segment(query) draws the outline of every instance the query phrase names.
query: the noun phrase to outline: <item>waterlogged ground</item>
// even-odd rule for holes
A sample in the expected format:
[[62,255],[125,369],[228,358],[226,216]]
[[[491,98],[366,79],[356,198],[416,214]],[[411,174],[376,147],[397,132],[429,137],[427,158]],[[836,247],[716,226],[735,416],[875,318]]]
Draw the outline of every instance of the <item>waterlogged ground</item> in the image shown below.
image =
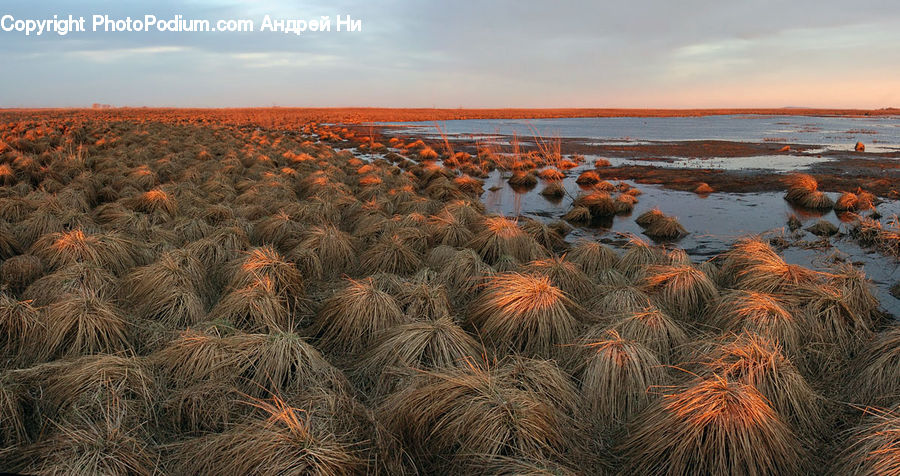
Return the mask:
[[[867,151],[900,152],[900,120],[895,117],[825,117],[725,115],[696,117],[626,117],[511,120],[507,119],[446,121],[439,123],[443,133],[462,136],[497,134],[507,136],[514,134],[529,136],[536,134],[546,137],[593,139],[603,145],[702,140],[713,140],[755,142],[773,141],[787,143],[817,145],[829,150],[850,150],[858,140],[867,144]],[[382,123],[382,125],[399,126],[401,134],[426,134],[436,136],[435,122],[415,122],[411,123]]]
[[[883,307],[896,316],[900,316],[900,301],[889,293],[890,286],[900,280],[900,262],[875,251],[863,249],[846,234],[852,224],[844,221],[833,211],[820,215],[796,209],[783,199],[783,193],[766,192],[752,193],[714,193],[704,197],[693,193],[666,189],[659,186],[629,183],[643,192],[631,215],[618,216],[598,227],[575,227],[568,239],[588,238],[619,245],[628,232],[648,240],[634,220],[639,214],[656,207],[668,215],[676,216],[680,223],[691,233],[675,243],[698,261],[707,260],[727,250],[738,238],[761,233],[771,237],[784,235],[795,244],[783,250],[784,257],[789,262],[819,269],[833,263],[835,256],[863,266],[868,277],[876,284]],[[494,171],[486,181],[482,200],[490,212],[512,216],[519,215],[549,221],[558,219],[570,209],[572,200],[582,190],[575,182],[580,169],[575,169],[567,173],[564,183],[569,195],[557,201],[551,201],[539,194],[544,183],[527,192],[515,191],[505,181],[506,172]],[[798,216],[806,228],[822,218],[839,226],[841,233],[829,240],[831,248],[812,247],[812,242],[820,238],[804,230],[792,236],[786,225],[787,218],[792,213]],[[884,223],[894,214],[900,214],[900,200],[887,200],[877,207]]]
[[[884,154],[885,162],[900,161],[900,117],[884,117],[711,116],[707,117],[611,118],[584,118],[525,120],[473,120],[440,122],[441,130],[448,139],[463,142],[473,138],[501,147],[509,144],[514,133],[523,138],[519,145],[528,148],[532,135],[577,139],[586,145],[609,146],[638,146],[665,142],[717,140],[765,144],[774,142],[806,145],[781,154],[740,155],[733,157],[698,157],[687,155],[617,156],[609,154],[601,155],[615,167],[634,165],[657,169],[702,169],[754,174],[767,179],[842,159],[858,140],[866,143],[866,152]],[[741,193],[717,192],[707,196],[625,180],[643,192],[631,215],[617,217],[597,227],[575,227],[568,239],[589,238],[613,244],[622,244],[629,233],[641,236],[642,229],[633,221],[637,215],[654,207],[676,217],[691,234],[676,242],[697,261],[706,260],[728,249],[738,238],[750,235],[785,236],[792,244],[781,251],[787,261],[821,270],[838,260],[846,260],[861,266],[878,288],[879,298],[886,311],[900,317],[900,301],[889,293],[889,288],[900,279],[900,262],[875,251],[861,248],[847,233],[852,223],[833,212],[817,214],[795,209],[783,199],[784,191]],[[557,220],[570,209],[572,200],[582,189],[574,182],[581,172],[593,168],[594,159],[601,157],[588,155],[580,166],[566,172],[564,183],[568,195],[558,200],[550,200],[539,194],[545,182],[528,191],[514,190],[506,183],[509,172],[493,171],[486,180],[482,200],[490,212],[511,216],[525,216],[547,221]],[[804,229],[793,234],[787,230],[786,221],[790,214],[798,215],[806,228],[822,218],[839,226],[840,233],[824,242]],[[384,131],[390,135],[413,136],[428,139],[440,139],[435,123],[392,123]],[[900,212],[900,201],[888,198],[877,207],[884,223]],[[836,200],[838,193],[829,193]]]

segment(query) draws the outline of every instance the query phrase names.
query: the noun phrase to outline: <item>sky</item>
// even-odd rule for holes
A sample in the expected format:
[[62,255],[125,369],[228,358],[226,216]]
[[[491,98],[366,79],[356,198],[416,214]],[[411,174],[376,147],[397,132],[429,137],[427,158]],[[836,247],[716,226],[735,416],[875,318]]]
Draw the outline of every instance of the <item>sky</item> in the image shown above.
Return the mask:
[[[225,1],[217,0],[130,2],[39,0],[0,0],[0,14],[23,20],[85,15],[90,30],[91,14],[106,14],[113,18],[155,16],[165,20],[179,14],[188,19],[253,19],[257,32],[73,32],[66,36],[0,31],[0,107],[78,107],[101,103],[118,106],[235,107],[272,106],[477,107],[843,107],[876,108],[900,106],[900,2],[893,0],[778,0],[695,0],[569,1],[499,0]],[[332,31],[291,34],[259,30],[265,14],[274,19],[332,18]],[[361,20],[360,32],[335,32],[334,19],[339,15]]]

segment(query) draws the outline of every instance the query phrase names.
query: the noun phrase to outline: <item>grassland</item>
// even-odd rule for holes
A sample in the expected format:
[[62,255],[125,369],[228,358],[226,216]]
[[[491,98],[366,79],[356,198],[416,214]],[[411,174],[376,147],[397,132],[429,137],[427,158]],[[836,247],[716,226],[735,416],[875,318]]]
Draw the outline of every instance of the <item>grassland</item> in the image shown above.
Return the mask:
[[[5,111],[0,116],[0,470],[38,474],[899,474],[900,463],[900,326],[882,311],[864,274],[847,264],[820,272],[787,263],[765,240],[749,236],[712,261],[696,263],[680,249],[633,239],[623,248],[566,238],[572,224],[484,214],[481,173],[498,167],[521,173],[517,181],[552,184],[570,161],[551,149],[509,158],[488,149],[469,154],[399,137],[385,144],[342,127],[316,123],[382,117],[366,111],[269,110]],[[578,197],[575,209],[588,219],[621,213],[641,192],[589,176],[596,190]],[[788,187],[789,199],[825,207],[814,180],[797,176]],[[685,232],[674,217],[650,213],[637,219],[662,237]],[[868,231],[881,246],[893,246],[881,230]],[[840,202],[859,209],[861,192]]]

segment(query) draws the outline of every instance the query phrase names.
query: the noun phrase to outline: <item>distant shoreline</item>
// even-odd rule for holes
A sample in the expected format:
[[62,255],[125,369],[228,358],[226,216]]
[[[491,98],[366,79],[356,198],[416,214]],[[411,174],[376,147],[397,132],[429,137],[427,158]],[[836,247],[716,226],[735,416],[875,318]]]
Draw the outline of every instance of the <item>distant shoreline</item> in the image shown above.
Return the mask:
[[868,109],[826,108],[723,108],[694,109],[586,108],[495,108],[473,109],[419,108],[366,108],[362,107],[310,108],[276,107],[252,108],[134,108],[126,107],[97,109],[83,108],[16,108],[0,109],[0,115],[23,113],[55,115],[61,113],[81,112],[105,117],[170,116],[202,111],[211,116],[227,120],[237,116],[251,117],[260,113],[272,113],[321,122],[344,123],[393,122],[409,122],[478,119],[537,119],[591,117],[691,117],[725,115],[812,116],[873,117],[900,116],[900,108]]

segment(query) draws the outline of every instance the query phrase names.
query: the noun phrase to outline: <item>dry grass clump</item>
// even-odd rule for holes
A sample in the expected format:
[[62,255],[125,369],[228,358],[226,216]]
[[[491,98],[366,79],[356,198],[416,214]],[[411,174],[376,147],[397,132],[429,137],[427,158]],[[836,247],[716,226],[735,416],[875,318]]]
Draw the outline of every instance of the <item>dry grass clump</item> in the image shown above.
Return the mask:
[[828,283],[841,291],[849,308],[853,310],[860,315],[875,320],[874,314],[878,311],[879,303],[872,283],[861,269],[855,267],[850,263],[844,263],[830,270],[826,275]]
[[602,426],[617,425],[623,424],[639,411],[643,409],[655,396],[656,388],[666,383],[666,370],[653,352],[639,343],[624,339],[613,329],[589,335],[578,343],[571,361],[571,370],[578,381],[592,419]]
[[575,206],[562,216],[562,219],[574,224],[587,224],[591,223],[592,219],[591,212],[587,207],[581,206]]
[[141,424],[153,416],[157,394],[156,380],[152,371],[144,359],[123,355],[98,354],[47,363],[27,370],[36,383],[42,396],[39,402],[39,411],[50,419],[80,414],[98,421],[109,415],[128,418],[130,423]]
[[647,309],[617,316],[618,320],[612,324],[611,328],[615,330],[624,339],[638,343],[655,353],[660,362],[667,364],[676,361],[681,349],[688,341],[688,335],[680,324],[653,305]]
[[520,387],[494,372],[476,367],[465,369],[449,369],[422,374],[409,385],[386,399],[379,410],[379,418],[415,457],[419,471],[426,473],[439,473],[468,467],[475,471],[471,466],[486,457],[508,457],[517,459],[558,460],[575,446],[570,436],[570,418],[545,397],[529,389]]
[[447,288],[434,271],[425,269],[412,278],[403,283],[395,296],[406,315],[415,319],[434,320],[449,316],[452,308]]
[[239,474],[361,474],[366,472],[366,462],[355,448],[350,435],[332,433],[332,420],[337,418],[320,410],[304,408],[294,408],[277,395],[270,399],[253,401],[252,405],[263,415],[250,417],[221,433],[215,433],[185,441],[176,447],[175,462],[180,474],[203,474],[216,473]]
[[[812,328],[817,342],[837,345],[843,351],[848,351],[871,336],[874,325],[870,315],[860,312],[860,309],[852,307],[853,303],[843,291],[829,286],[814,287],[803,290],[807,293],[800,297],[805,305],[804,310]],[[831,356],[837,360],[840,356]]]
[[900,405],[895,405],[888,410],[874,409],[867,410],[868,415],[865,421],[851,430],[848,444],[840,453],[837,458],[836,466],[832,468],[833,474],[841,474],[857,476],[876,476],[900,473]]
[[[595,297],[590,303],[588,307],[593,314],[602,318],[621,314],[634,313],[651,308],[652,304],[651,297],[638,287],[627,283],[615,283],[613,284],[601,284]],[[610,278],[615,279],[614,275]]]
[[89,421],[85,418],[76,416],[69,421],[58,423],[54,422],[54,431],[41,441],[24,449],[16,458],[21,463],[19,469],[24,474],[57,474],[80,475],[110,474],[151,476],[160,472],[160,458],[155,448],[143,434],[141,430],[125,427],[113,417],[101,422]]
[[360,258],[360,266],[368,273],[384,272],[403,275],[413,273],[421,267],[421,260],[415,250],[410,247],[397,233],[388,236],[384,236],[368,249]]
[[581,270],[579,266],[563,257],[553,257],[534,261],[523,266],[523,272],[534,275],[547,276],[552,284],[577,301],[585,299],[592,295],[595,287],[590,277]]
[[275,331],[265,334],[236,335],[228,338],[235,350],[239,351],[241,377],[247,380],[240,385],[250,395],[295,394],[310,388],[320,388],[341,393],[347,391],[349,386],[343,374],[323,357],[318,350],[296,333]]
[[[0,379],[0,447],[5,450],[20,446],[28,441],[28,434],[26,430],[26,417],[27,391],[25,386],[9,374],[1,374]],[[0,450],[0,458],[3,458],[4,451]]]
[[662,211],[657,208],[654,208],[639,215],[635,220],[638,225],[645,228],[649,226],[657,220],[661,218],[665,217],[665,215]]
[[782,419],[791,423],[795,429],[795,433],[809,437],[818,437],[823,424],[822,414],[824,400],[814,391],[788,357],[783,354],[780,347],[763,337],[750,333],[744,333],[714,349],[702,359],[705,372],[724,378],[741,382],[754,387],[769,403]]
[[173,217],[177,212],[177,204],[173,196],[169,193],[161,189],[153,189],[142,194],[135,200],[134,205],[135,209],[152,215],[160,215],[169,217]]
[[48,306],[40,323],[40,330],[35,337],[38,355],[45,360],[69,356],[100,353],[113,353],[127,349],[129,344],[130,325],[119,309],[109,302],[91,293],[69,295]]
[[630,278],[636,278],[641,276],[649,265],[664,265],[671,264],[670,260],[663,247],[652,246],[646,242],[633,236],[626,247],[626,250],[618,264],[617,268],[621,273]]
[[576,304],[560,289],[552,285],[550,278],[516,273],[496,275],[488,281],[483,292],[476,300],[469,311],[468,320],[484,338],[499,348],[508,347],[512,350],[547,356],[553,355],[559,345],[570,342],[578,327]]
[[254,225],[252,237],[255,243],[262,245],[266,244],[275,246],[281,249],[288,249],[295,244],[299,237],[305,229],[304,224],[293,219],[283,208],[276,213],[260,220]]
[[76,263],[96,264],[117,273],[121,273],[142,262],[142,257],[135,243],[115,233],[103,234],[87,234],[81,228],[68,232],[52,233],[41,236],[33,245],[31,253],[41,259],[49,268],[54,269]]
[[241,259],[237,260],[231,264],[232,274],[229,284],[230,289],[242,289],[262,281],[268,281],[279,296],[284,299],[289,307],[293,310],[302,305],[305,292],[305,281],[298,268],[273,248],[267,246],[252,249]]
[[620,258],[617,252],[610,247],[595,241],[581,240],[572,246],[565,256],[567,260],[579,266],[585,274],[595,279],[602,271],[615,268],[618,263]]
[[323,307],[315,317],[314,328],[319,337],[318,345],[322,348],[334,352],[355,354],[368,348],[374,340],[379,332],[404,322],[405,317],[399,305],[393,297],[378,288],[372,277],[360,280],[348,280],[347,286],[337,292],[323,303]]
[[323,225],[310,228],[297,246],[313,250],[318,256],[327,277],[333,278],[345,273],[350,273],[355,269],[357,258],[357,248],[351,236],[332,225]]
[[656,296],[663,307],[673,315],[686,319],[691,317],[698,318],[710,302],[718,297],[719,293],[715,283],[704,273],[696,267],[690,266],[672,266],[659,265],[649,267],[646,271],[642,283],[644,290]]
[[503,255],[510,256],[521,262],[526,262],[540,257],[545,254],[545,250],[514,221],[501,216],[484,217],[484,228],[475,235],[469,246],[478,252],[483,259],[489,264],[496,264]]
[[440,245],[445,245],[453,247],[463,247],[471,241],[474,235],[470,227],[470,224],[445,209],[438,214],[428,218],[428,228],[433,242]]
[[822,192],[817,190],[818,184],[816,180],[811,176],[804,174],[795,174],[788,179],[788,190],[784,198],[790,203],[805,208],[813,210],[826,210],[830,209],[834,206],[834,202],[826,195]]
[[735,290],[722,296],[710,312],[709,320],[726,331],[739,332],[743,330],[750,331],[766,338],[782,348],[791,357],[801,356],[809,327],[804,320],[802,313],[792,313],[774,296],[759,292]]
[[608,192],[602,191],[596,191],[585,195],[579,195],[573,202],[573,207],[586,207],[594,218],[613,217],[618,213],[616,202]]
[[565,178],[565,174],[557,169],[551,167],[543,169],[538,172],[538,176],[542,179],[549,181],[560,181]]
[[233,289],[220,300],[210,312],[210,317],[214,319],[220,319],[238,328],[253,332],[259,331],[272,332],[293,330],[297,324],[284,296],[279,293],[273,280],[268,277],[260,277],[244,287]]
[[31,347],[33,337],[39,335],[37,332],[42,320],[38,310],[33,307],[29,301],[20,301],[0,290],[0,350],[4,356],[15,357],[21,357],[24,353],[34,351]]
[[625,471],[635,474],[801,474],[806,458],[806,452],[790,428],[770,406],[764,397],[753,386],[717,377],[697,381],[664,395],[640,415],[633,423],[631,430],[619,449],[625,453]]
[[725,280],[730,284],[734,282],[737,278],[738,273],[749,267],[776,262],[780,259],[779,255],[773,250],[769,244],[758,237],[753,237],[749,238],[743,238],[734,243],[731,248],[722,255],[722,265],[720,269],[720,273]]
[[370,385],[374,396],[385,396],[394,391],[404,382],[404,378],[414,374],[418,370],[433,370],[467,366],[478,359],[482,354],[480,344],[448,317],[442,317],[435,320],[403,324],[387,329],[379,336],[378,343],[369,349],[360,359],[356,370]]
[[482,260],[479,254],[472,250],[467,248],[455,252],[446,263],[438,268],[438,278],[448,286],[452,299],[457,302],[471,300],[494,274],[493,268]]
[[656,240],[676,240],[688,234],[687,230],[679,223],[675,217],[665,216],[654,221],[644,229],[644,234]]
[[580,174],[576,180],[576,183],[580,185],[593,185],[599,183],[601,179],[598,173],[592,170],[588,170]]
[[540,246],[549,251],[557,251],[564,250],[568,245],[564,239],[565,234],[572,230],[567,225],[563,227],[558,226],[559,222],[547,224],[535,219],[524,219],[520,225],[522,229],[537,242]]
[[559,199],[565,196],[567,192],[562,182],[558,181],[552,181],[545,186],[540,192],[541,195],[549,199]]
[[879,334],[872,343],[863,350],[854,363],[849,374],[850,380],[850,396],[853,401],[866,405],[884,405],[894,401],[900,393],[900,327],[895,325]]
[[779,255],[769,255],[763,252],[750,259],[756,263],[737,269],[735,276],[736,286],[741,289],[769,294],[788,294],[797,292],[801,287],[811,287],[821,283],[821,274],[800,266],[786,263]]
[[206,307],[203,296],[206,290],[203,265],[190,255],[185,253],[172,252],[163,254],[156,262],[136,269],[124,279],[123,299],[133,305],[137,315],[145,319],[161,321],[173,327],[184,327],[201,321],[206,316]]

